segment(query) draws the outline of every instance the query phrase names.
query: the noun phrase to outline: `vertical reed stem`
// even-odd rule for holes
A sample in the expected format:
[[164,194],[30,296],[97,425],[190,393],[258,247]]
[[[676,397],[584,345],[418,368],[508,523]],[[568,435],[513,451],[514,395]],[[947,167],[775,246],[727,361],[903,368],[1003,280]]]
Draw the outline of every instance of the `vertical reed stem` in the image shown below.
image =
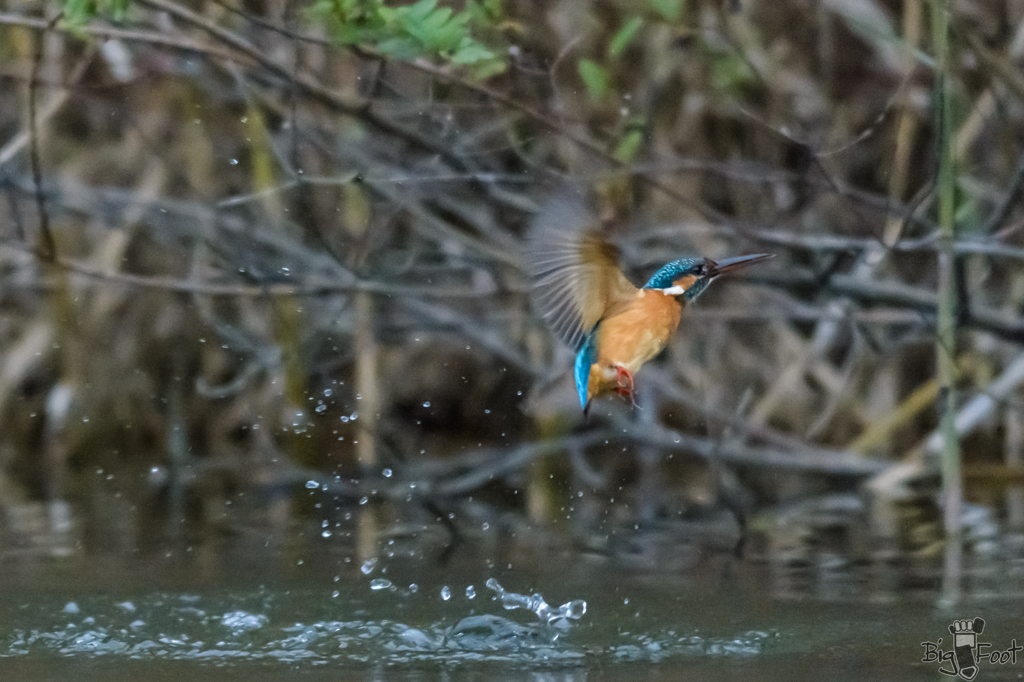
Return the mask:
[[[1019,471],[1024,465],[1024,418],[1016,407],[1007,407],[1004,411],[1005,437],[1005,464],[1010,471]],[[1019,535],[1024,531],[1024,486],[1014,485],[1007,488],[1006,496],[1007,520],[1006,524],[1009,531],[1014,534]]]
[[[374,328],[374,302],[371,294],[363,292],[356,295],[355,305],[356,321],[355,344],[356,382],[357,398],[359,402],[359,419],[358,442],[356,446],[356,456],[361,476],[377,470],[378,463],[375,440],[377,420],[380,408],[381,393],[379,383],[377,346]],[[379,534],[378,510],[370,503],[359,508],[356,533],[356,554],[360,563],[376,556]]]
[[950,0],[932,0],[932,37],[935,56],[935,99],[938,163],[938,179],[937,186],[939,222],[937,343],[937,378],[939,386],[938,406],[943,444],[941,452],[942,491],[946,548],[942,601],[950,606],[959,600],[962,571],[962,554],[960,522],[962,499],[961,459],[960,446],[955,426],[956,402],[955,389],[956,317],[957,288],[954,258],[955,227],[955,178],[950,77],[949,22]]
[[380,409],[380,391],[377,361],[377,347],[374,330],[374,304],[371,293],[361,293],[356,296],[356,334],[355,338],[356,388],[360,400],[359,411],[360,424],[364,427],[359,429],[359,440],[357,446],[357,459],[360,469],[365,472],[375,469],[377,465],[375,438],[377,419]]

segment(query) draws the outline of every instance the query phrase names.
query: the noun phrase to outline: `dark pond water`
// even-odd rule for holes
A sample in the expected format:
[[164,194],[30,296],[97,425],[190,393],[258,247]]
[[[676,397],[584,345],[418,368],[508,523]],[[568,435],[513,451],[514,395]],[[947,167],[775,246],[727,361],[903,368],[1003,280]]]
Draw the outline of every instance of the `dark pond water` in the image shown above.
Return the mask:
[[[208,552],[186,547],[133,556],[7,557],[0,566],[0,680],[281,680],[350,680],[587,682],[632,680],[953,679],[938,672],[942,662],[923,662],[925,642],[936,642],[935,651],[952,651],[951,620],[982,617],[987,625],[978,639],[999,652],[1024,639],[1024,602],[1014,590],[977,590],[952,612],[937,607],[932,581],[879,575],[876,567],[836,573],[780,568],[722,553],[708,555],[681,573],[667,573],[584,554],[535,548],[530,560],[518,558],[511,538],[499,538],[484,548],[461,548],[441,562],[408,556],[360,562],[348,554],[291,547],[255,549],[252,542],[232,552]],[[1014,662],[981,664],[978,680],[1022,679],[1024,656]]]

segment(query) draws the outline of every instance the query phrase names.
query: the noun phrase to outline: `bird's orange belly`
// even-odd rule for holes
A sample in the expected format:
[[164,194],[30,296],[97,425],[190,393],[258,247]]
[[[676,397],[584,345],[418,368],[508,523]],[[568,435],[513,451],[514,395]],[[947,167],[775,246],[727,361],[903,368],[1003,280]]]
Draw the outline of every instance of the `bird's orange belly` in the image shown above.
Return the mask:
[[591,368],[588,391],[592,396],[618,388],[618,374],[615,368],[620,366],[633,373],[663,350],[680,320],[682,305],[676,298],[657,291],[641,289],[634,301],[622,311],[603,320],[597,331],[597,361]]

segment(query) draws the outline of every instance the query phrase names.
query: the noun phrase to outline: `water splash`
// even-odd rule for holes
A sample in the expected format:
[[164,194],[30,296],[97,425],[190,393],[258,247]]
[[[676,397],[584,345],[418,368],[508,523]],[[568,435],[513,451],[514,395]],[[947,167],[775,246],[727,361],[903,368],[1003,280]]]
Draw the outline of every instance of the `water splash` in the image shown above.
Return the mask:
[[[67,600],[37,601],[25,608],[0,636],[0,659],[32,654],[156,660],[227,662],[273,661],[303,666],[332,662],[360,664],[375,660],[389,666],[417,661],[453,665],[465,662],[509,662],[519,664],[578,665],[583,661],[658,661],[681,657],[706,656],[743,657],[759,654],[775,635],[752,631],[729,637],[709,637],[672,631],[617,633],[572,627],[586,612],[586,603],[576,599],[554,609],[538,594],[524,595],[505,590],[494,578],[486,582],[503,608],[531,614],[522,622],[493,613],[452,614],[470,603],[452,600],[445,614],[415,624],[396,621],[391,600],[416,598],[379,577],[370,583],[382,585],[374,596],[373,618],[306,620],[296,616],[323,608],[323,593],[284,595],[262,590],[256,593],[207,596],[162,594],[136,595],[131,602],[134,612],[125,607],[126,602],[101,596],[76,598],[77,611],[65,608]],[[330,600],[332,613],[352,613],[352,609]],[[436,592],[420,590],[420,598],[437,605]],[[478,599],[472,605],[487,608]]]
[[266,616],[261,614],[252,614],[245,611],[235,611],[224,614],[221,620],[221,625],[237,632],[262,628],[266,624],[268,620]]
[[557,621],[578,620],[586,613],[587,605],[584,600],[574,600],[563,604],[556,609],[552,608],[538,592],[530,596],[506,591],[494,577],[487,579],[486,586],[495,592],[495,599],[499,601],[506,610],[523,608],[535,614],[542,623],[554,625]]

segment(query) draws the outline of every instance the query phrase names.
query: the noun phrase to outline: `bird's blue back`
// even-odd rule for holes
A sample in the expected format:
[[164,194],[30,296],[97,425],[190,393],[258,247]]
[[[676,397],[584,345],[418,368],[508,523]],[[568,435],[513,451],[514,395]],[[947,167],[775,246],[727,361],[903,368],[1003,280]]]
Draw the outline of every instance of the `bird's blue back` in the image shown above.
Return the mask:
[[584,344],[576,356],[574,371],[576,385],[582,408],[586,409],[590,367],[596,360],[596,342],[595,344],[597,326],[585,336]]

